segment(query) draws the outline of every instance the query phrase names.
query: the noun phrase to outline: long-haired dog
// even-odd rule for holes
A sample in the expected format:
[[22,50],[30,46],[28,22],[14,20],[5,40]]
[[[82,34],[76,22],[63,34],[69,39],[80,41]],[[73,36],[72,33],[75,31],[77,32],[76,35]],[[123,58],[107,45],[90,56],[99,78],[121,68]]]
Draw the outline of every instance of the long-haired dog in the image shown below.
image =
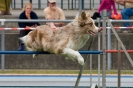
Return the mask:
[[28,50],[31,51],[47,51],[51,53],[62,55],[69,59],[76,59],[80,65],[84,65],[84,60],[83,58],[78,51],[81,48],[85,45],[88,40],[91,34],[92,35],[96,35],[97,31],[98,33],[99,28],[95,26],[94,22],[91,17],[89,13],[82,12],[80,16],[76,16],[76,18],[72,21],[74,22],[69,23],[65,26],[59,28],[55,30],[52,30],[48,25],[44,25],[36,27],[36,29],[30,32],[25,36],[21,38],[20,38],[23,42]]

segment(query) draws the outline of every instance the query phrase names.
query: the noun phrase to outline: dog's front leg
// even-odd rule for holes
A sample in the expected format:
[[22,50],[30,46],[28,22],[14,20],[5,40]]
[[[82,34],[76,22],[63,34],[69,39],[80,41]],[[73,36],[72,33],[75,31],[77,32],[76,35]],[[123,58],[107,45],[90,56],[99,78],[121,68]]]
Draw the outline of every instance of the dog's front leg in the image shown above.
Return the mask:
[[66,48],[64,49],[62,54],[73,59],[76,59],[80,65],[84,65],[84,59],[83,58],[78,51],[73,50],[69,48]]
[[[27,47],[27,50],[30,51],[37,51],[31,48]],[[37,54],[33,54],[32,57],[35,58],[39,55]]]

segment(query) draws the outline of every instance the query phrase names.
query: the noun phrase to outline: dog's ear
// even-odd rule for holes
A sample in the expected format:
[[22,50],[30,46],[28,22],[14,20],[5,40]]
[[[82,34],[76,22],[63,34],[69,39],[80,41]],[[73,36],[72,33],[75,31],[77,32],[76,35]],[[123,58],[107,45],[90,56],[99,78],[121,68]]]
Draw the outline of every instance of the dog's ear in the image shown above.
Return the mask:
[[84,10],[81,14],[81,18],[84,19],[86,19],[86,17],[87,19],[86,14]]
[[91,17],[90,12],[89,12],[85,15],[87,15],[87,17]]

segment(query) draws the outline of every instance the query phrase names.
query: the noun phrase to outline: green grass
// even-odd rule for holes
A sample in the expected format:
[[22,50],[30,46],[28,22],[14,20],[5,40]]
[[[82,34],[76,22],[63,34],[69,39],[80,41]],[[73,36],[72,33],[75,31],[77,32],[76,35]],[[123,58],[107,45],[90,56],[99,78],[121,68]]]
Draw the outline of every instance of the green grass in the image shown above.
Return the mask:
[[[39,69],[31,70],[22,70],[24,69],[20,70],[22,69],[18,70],[19,69],[11,70],[13,69],[9,70],[3,70],[5,71],[0,70],[0,74],[78,74],[79,72],[79,70],[37,70]],[[133,74],[133,71],[131,70],[121,70],[121,74]],[[116,74],[119,72],[116,70],[109,70],[111,71],[106,71],[106,74]],[[90,74],[90,71],[89,70],[85,70],[84,69],[83,74]],[[93,74],[98,74],[98,71],[97,70],[93,70],[92,73]],[[102,74],[102,71],[99,72]]]

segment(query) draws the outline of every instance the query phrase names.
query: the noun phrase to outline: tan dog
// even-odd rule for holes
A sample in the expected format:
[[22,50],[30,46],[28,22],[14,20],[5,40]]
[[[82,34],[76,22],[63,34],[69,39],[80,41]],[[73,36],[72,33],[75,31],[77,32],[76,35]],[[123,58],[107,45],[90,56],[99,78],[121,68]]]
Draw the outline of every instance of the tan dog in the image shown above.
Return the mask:
[[67,58],[72,59],[76,59],[80,65],[84,65],[84,60],[83,58],[78,51],[81,48],[85,45],[88,40],[90,36],[91,35],[89,34],[94,35],[98,32],[98,27],[95,26],[94,22],[91,18],[90,14],[88,13],[82,12],[81,15],[76,17],[73,21],[65,26],[62,27],[55,30],[52,30],[49,26],[45,25],[40,26],[36,27],[36,29],[32,31],[27,35],[21,38],[20,38],[25,44],[25,45],[29,51],[49,51],[47,52],[63,55]]

